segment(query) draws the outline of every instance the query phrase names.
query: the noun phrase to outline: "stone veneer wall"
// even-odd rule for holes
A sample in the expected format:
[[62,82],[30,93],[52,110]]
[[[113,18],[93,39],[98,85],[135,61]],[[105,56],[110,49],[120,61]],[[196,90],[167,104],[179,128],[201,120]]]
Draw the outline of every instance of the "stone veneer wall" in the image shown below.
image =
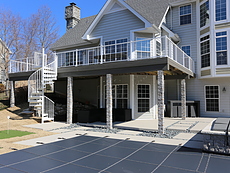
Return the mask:
[[210,130],[210,133],[203,133],[203,150],[205,151],[217,153],[226,154],[230,154],[230,135],[226,136],[224,132],[211,132]]

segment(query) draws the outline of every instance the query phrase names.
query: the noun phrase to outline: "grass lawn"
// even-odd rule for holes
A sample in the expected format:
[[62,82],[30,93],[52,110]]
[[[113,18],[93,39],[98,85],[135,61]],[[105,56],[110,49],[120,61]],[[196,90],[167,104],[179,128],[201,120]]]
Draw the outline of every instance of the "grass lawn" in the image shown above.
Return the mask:
[[0,139],[3,139],[15,137],[19,137],[31,134],[33,134],[35,133],[23,131],[13,130],[9,130],[9,132],[8,134],[8,130],[3,130],[5,131],[0,131]]

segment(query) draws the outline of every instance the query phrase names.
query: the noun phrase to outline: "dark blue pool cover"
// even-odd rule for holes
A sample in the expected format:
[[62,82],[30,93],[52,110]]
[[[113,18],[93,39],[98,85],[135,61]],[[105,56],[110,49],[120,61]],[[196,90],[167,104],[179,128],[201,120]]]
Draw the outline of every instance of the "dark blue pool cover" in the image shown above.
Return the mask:
[[178,146],[158,144],[152,142],[148,143],[144,142],[139,142],[128,140],[111,139],[106,137],[95,137],[83,135],[68,139],[66,139],[56,142],[13,152],[6,154],[0,155],[0,173],[22,173],[20,172],[37,173],[39,172],[44,173],[93,173],[99,172],[126,173],[180,173],[195,172],[222,173],[230,172],[230,157],[227,156],[204,153],[198,150],[190,149]]

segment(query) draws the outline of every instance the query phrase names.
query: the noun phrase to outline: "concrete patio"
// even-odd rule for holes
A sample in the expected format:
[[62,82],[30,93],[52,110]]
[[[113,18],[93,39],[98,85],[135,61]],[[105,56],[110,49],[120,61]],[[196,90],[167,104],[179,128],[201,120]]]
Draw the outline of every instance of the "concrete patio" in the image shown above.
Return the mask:
[[148,136],[142,135],[144,131],[152,132],[157,130],[158,127],[157,120],[135,120],[127,122],[118,122],[114,123],[114,128],[119,130],[115,133],[106,133],[98,131],[99,132],[92,130],[97,127],[101,128],[105,127],[105,123],[98,122],[86,124],[75,124],[69,125],[65,123],[61,122],[56,122],[40,124],[26,125],[26,127],[37,128],[57,133],[57,134],[49,136],[33,139],[24,141],[16,142],[19,144],[36,146],[42,143],[48,143],[70,138],[80,135],[86,134],[87,135],[99,137],[107,136],[110,138],[119,139],[123,139],[130,138],[130,140],[137,141],[148,142],[153,140],[157,143],[162,144],[178,145],[180,144],[187,147],[201,149],[203,145],[203,135],[198,133],[202,130],[207,126],[208,126],[216,119],[212,118],[186,118],[186,121],[179,118],[165,118],[164,124],[166,129],[171,130],[180,131],[180,133],[175,136],[171,138],[150,137]]

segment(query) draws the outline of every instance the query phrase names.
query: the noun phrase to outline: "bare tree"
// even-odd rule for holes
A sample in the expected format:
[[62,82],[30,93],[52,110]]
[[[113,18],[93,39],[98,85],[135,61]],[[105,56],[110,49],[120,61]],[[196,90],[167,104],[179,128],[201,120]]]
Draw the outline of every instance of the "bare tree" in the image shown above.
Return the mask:
[[58,29],[56,25],[56,21],[54,17],[53,18],[52,13],[49,7],[45,6],[42,6],[38,11],[36,15],[37,15],[38,23],[39,23],[38,27],[37,38],[37,42],[40,49],[45,48],[45,52],[49,55],[51,52],[49,49],[51,45],[52,44],[57,40],[58,36]]
[[[51,54],[51,51],[49,49],[50,45],[56,41],[58,37],[58,29],[56,26],[56,22],[52,14],[51,10],[46,6],[42,6],[44,7],[39,8],[37,12],[33,14],[28,18],[23,21],[19,15],[15,15],[12,11],[1,8],[0,11],[0,38],[4,46],[0,46],[1,60],[1,66],[3,74],[5,77],[5,79],[8,79],[8,72],[9,58],[17,60],[26,58],[32,56],[33,52],[37,51],[41,52],[42,48],[44,47],[47,54]],[[8,88],[7,82],[6,87]]]
[[0,49],[1,57],[1,66],[2,74],[5,78],[6,79],[2,82],[5,84],[7,91],[9,87],[8,84],[8,66],[10,54],[12,58],[16,56],[20,50],[21,45],[20,40],[21,23],[21,19],[18,15],[14,15],[10,10],[2,9],[1,8],[0,15],[0,33],[1,45]]

